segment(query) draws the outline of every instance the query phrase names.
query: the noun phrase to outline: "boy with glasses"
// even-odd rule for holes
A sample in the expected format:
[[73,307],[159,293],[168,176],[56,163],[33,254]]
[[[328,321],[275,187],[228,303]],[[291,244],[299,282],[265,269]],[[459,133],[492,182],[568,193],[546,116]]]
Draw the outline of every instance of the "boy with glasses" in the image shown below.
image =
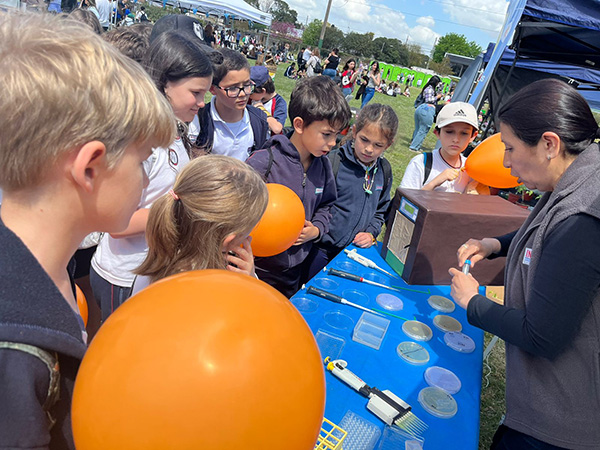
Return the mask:
[[266,113],[248,104],[248,100],[254,89],[254,84],[250,78],[250,67],[244,55],[231,49],[221,49],[223,60],[222,64],[215,66],[212,84],[210,91],[213,95],[212,101],[199,111],[198,115],[200,130],[195,144],[208,153],[212,153],[229,156],[244,161],[254,150],[262,148],[268,137],[268,127]]

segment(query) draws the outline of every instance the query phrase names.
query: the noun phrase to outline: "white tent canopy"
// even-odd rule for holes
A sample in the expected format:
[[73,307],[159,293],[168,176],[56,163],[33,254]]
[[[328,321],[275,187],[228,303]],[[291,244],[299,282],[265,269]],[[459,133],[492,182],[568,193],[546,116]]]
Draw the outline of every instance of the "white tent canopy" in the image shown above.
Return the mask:
[[247,3],[243,0],[227,0],[223,1],[219,0],[167,0],[167,4],[190,10],[196,9],[199,13],[223,16],[226,14],[235,16],[236,19],[245,19],[268,26],[271,25],[272,18],[271,14],[263,12]]

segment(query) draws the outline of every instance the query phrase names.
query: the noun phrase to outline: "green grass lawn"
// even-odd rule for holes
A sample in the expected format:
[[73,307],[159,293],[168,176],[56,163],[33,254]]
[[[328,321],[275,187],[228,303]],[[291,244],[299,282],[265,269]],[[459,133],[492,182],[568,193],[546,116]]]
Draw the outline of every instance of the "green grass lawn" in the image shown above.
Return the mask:
[[[489,448],[494,433],[504,412],[505,361],[504,354],[504,344],[501,340],[494,348],[489,357],[489,366],[484,366],[484,377],[482,381],[482,388],[480,422],[480,439],[479,446],[481,450]],[[416,154],[408,150],[414,128],[414,100],[420,90],[416,88],[411,88],[411,99],[403,96],[392,97],[376,92],[371,102],[384,104],[392,107],[398,116],[399,120],[399,128],[394,144],[386,151],[385,156],[390,162],[393,170],[394,186],[392,193],[399,184],[408,163]],[[282,64],[278,69],[275,79],[276,91],[288,101],[296,82],[283,76],[285,69],[287,65]],[[436,138],[431,131],[422,145],[422,151],[432,151],[436,143]],[[354,99],[350,103],[351,107],[360,108],[360,101]],[[491,340],[491,336],[486,332],[485,341],[486,345]]]

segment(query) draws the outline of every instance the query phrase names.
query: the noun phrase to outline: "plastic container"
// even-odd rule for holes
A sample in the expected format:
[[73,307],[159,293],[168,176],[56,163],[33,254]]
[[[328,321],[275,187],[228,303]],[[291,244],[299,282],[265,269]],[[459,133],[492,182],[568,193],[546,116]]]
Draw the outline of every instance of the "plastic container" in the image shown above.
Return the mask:
[[450,394],[455,394],[460,390],[462,385],[460,379],[450,370],[437,366],[433,366],[426,369],[424,376],[425,380],[429,386],[437,387],[445,391]]
[[409,337],[416,340],[421,341],[429,341],[433,336],[433,332],[429,326],[421,322],[414,320],[410,321],[406,321],[402,326],[402,331]]
[[354,329],[352,337],[354,341],[378,350],[379,349],[384,338],[390,323],[390,320],[367,312],[363,312],[357,324]]
[[476,347],[475,343],[472,338],[460,332],[449,332],[444,334],[444,341],[448,347],[456,351],[463,353],[470,353],[474,351]]
[[363,418],[357,414],[348,410],[338,425],[347,432],[346,439],[344,440],[343,447],[344,450],[373,450],[381,435],[381,431],[379,426]]
[[457,413],[458,407],[454,398],[442,389],[435,387],[428,387],[423,389],[419,392],[418,399],[419,402],[427,412],[437,417],[446,419],[452,417]]
[[338,310],[330,311],[324,314],[324,319],[326,324],[336,329],[344,330],[351,329],[354,325],[354,321],[347,315]]
[[428,351],[424,347],[419,344],[415,342],[410,341],[406,341],[401,343],[397,346],[397,352],[398,356],[407,362],[414,365],[423,365],[430,361],[430,357]]
[[457,320],[449,316],[445,315],[438,315],[434,317],[433,322],[434,326],[435,326],[442,331],[447,332],[458,332],[462,331],[462,324]]
[[407,433],[396,427],[386,426],[385,425],[383,433],[378,445],[377,450],[422,450],[424,445],[424,439]]
[[364,279],[382,284],[387,285],[389,285],[389,279],[385,277],[385,275],[381,273],[374,271],[368,271],[370,272],[366,272],[363,276]]
[[344,260],[343,259],[335,262],[335,266],[341,270],[345,271],[350,273],[357,274],[361,267],[363,267],[358,264],[350,261]]
[[315,278],[317,279],[313,279],[311,284],[316,287],[324,290],[331,291],[336,289],[339,287],[339,283],[329,278]]
[[377,304],[386,310],[391,311],[398,311],[403,309],[403,303],[401,299],[394,295],[386,293],[382,293],[377,296],[376,299]]
[[292,304],[302,313],[311,313],[317,310],[318,306],[318,302],[315,301],[307,297],[303,296],[296,296],[291,299]]
[[428,298],[428,302],[431,307],[436,310],[442,312],[447,313],[452,313],[455,309],[455,305],[453,301],[445,297],[438,295],[433,295]]
[[341,296],[345,299],[351,302],[364,306],[368,305],[369,301],[369,297],[364,293],[355,289],[347,289],[343,291]]
[[345,339],[330,333],[319,328],[315,336],[319,349],[321,353],[322,359],[328,357],[332,360],[340,359],[339,357],[345,344]]

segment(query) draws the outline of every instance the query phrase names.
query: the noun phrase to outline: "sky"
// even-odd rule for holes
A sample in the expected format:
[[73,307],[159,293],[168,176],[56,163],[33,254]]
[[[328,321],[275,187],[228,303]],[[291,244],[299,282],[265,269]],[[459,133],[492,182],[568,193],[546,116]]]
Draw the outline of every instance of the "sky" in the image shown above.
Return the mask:
[[[396,38],[405,43],[420,44],[424,54],[430,54],[437,39],[451,32],[465,35],[468,41],[476,41],[484,50],[489,42],[495,42],[503,24],[509,1],[505,0],[333,0],[328,22],[339,28],[345,33],[352,31],[361,33],[372,32],[378,37]],[[298,12],[298,21],[303,23],[310,22],[316,18],[323,22],[328,0],[286,0],[290,7]]]

